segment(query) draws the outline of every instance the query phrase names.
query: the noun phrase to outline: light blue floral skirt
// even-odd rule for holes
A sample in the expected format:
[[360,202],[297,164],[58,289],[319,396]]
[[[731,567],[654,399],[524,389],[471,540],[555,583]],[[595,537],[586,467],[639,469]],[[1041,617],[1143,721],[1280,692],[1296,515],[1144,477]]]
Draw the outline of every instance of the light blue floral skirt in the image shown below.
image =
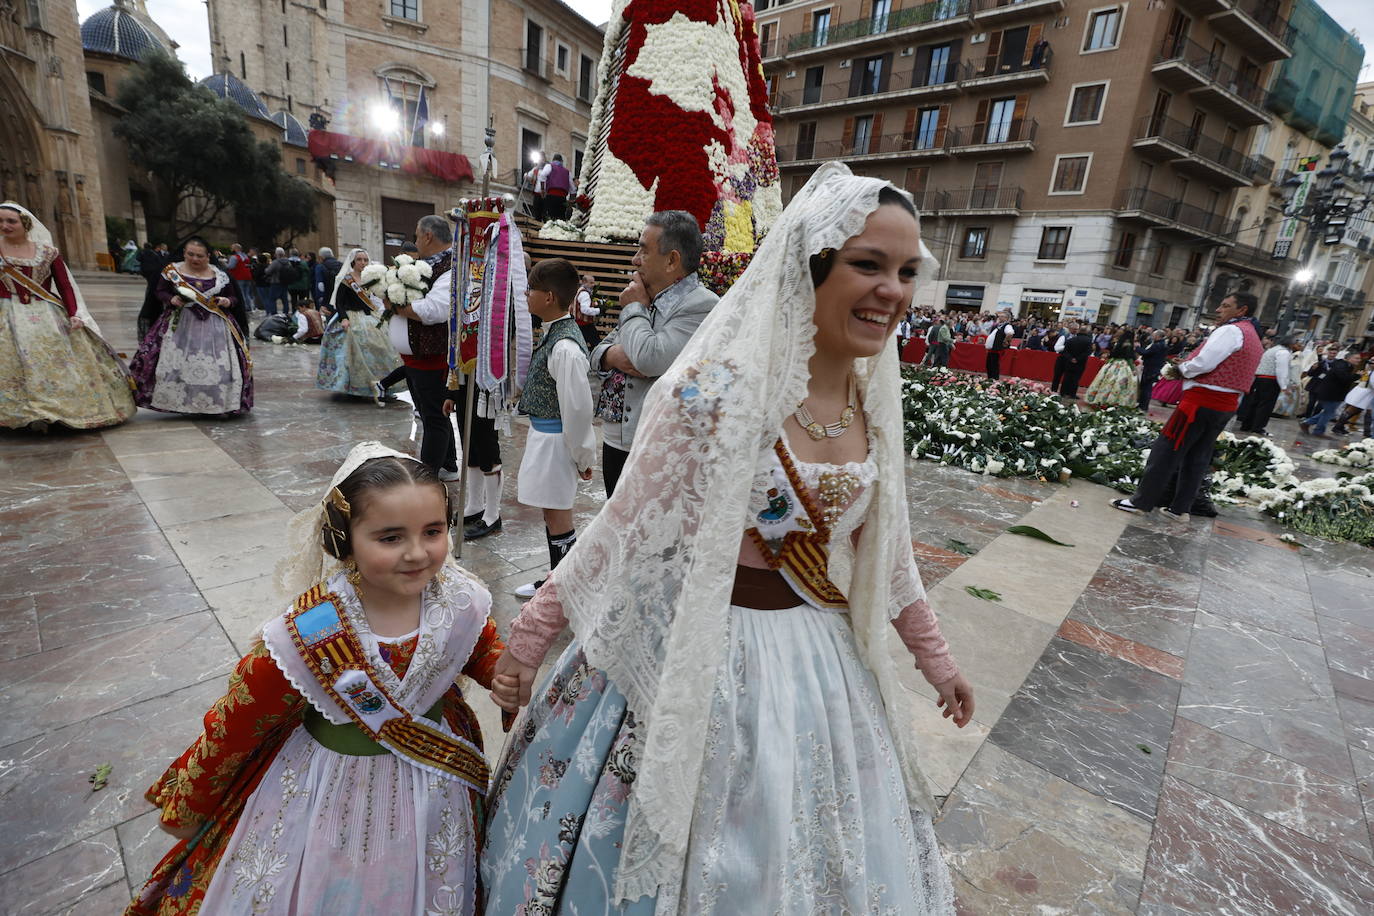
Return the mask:
[[400,358],[390,343],[386,328],[377,326],[376,316],[354,313],[346,330],[337,314],[327,324],[322,337],[316,387],[359,397],[375,397],[374,383],[392,371],[400,362]]
[[873,678],[858,656],[847,615],[802,607],[780,610],[730,609],[729,649],[711,700],[707,747],[681,888],[619,907],[611,894],[642,741],[634,714],[603,672],[589,666],[576,642],[565,651],[518,724],[496,771],[481,867],[488,914],[507,916],[679,913],[780,913],[953,914],[951,882],[928,816],[908,806],[885,711]]

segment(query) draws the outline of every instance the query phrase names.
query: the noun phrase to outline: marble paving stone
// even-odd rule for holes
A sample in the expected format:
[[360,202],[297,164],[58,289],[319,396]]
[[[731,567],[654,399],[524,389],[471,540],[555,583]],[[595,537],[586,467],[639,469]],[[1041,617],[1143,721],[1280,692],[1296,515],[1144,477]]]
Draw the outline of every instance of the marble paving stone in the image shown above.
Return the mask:
[[293,513],[282,507],[263,511],[177,525],[166,530],[168,540],[197,585],[203,590],[254,577],[272,569],[286,545],[286,530]]
[[1330,674],[1344,728],[1346,739],[1351,747],[1374,751],[1374,681],[1356,677],[1334,670]]
[[1340,778],[1350,778],[1350,762],[1324,654],[1318,646],[1199,611],[1186,666],[1178,712],[1205,726],[1323,773]]
[[1374,630],[1337,618],[1318,615],[1317,619],[1329,664],[1332,669],[1360,678],[1374,679]]
[[1180,537],[1174,534],[1163,534],[1146,530],[1133,525],[1127,525],[1111,550],[1113,555],[1141,562],[1148,562],[1185,575],[1201,575],[1207,552],[1207,542]]
[[1175,680],[1060,638],[1052,641],[989,735],[990,742],[1145,819],[1153,815],[1180,686]]
[[14,499],[42,494],[59,494],[87,488],[104,489],[124,485],[126,481],[123,471],[113,456],[105,449],[78,449],[69,453],[25,456],[0,455],[0,507]]
[[0,547],[8,551],[36,549],[82,541],[96,532],[102,537],[153,534],[160,530],[133,489],[82,489],[63,495],[37,495],[12,504],[0,512]]
[[131,482],[134,488],[145,502],[150,503],[194,497],[233,499],[258,493],[272,495],[241,467],[232,470],[161,477]]
[[464,543],[461,558],[456,558],[456,562],[465,570],[479,579],[490,588],[492,582],[521,571],[518,567],[493,553],[478,541]]
[[1171,777],[1166,777],[1148,858],[1139,913],[1145,914],[1200,913],[1241,916],[1369,913],[1374,906],[1374,867]]
[[[1018,613],[996,602],[983,601],[949,585],[947,580],[930,592],[931,602],[938,615],[942,631],[961,671],[974,686],[979,721],[991,724],[996,721],[1015,690],[1020,686],[1054,633],[1054,626]],[[894,647],[899,659],[909,667],[909,655],[903,646]]]
[[1064,913],[1131,914],[1136,906],[1150,833],[1150,824],[988,742],[983,745],[943,808],[936,830],[947,862],[962,880],[959,890],[961,913],[987,915]]
[[[1143,515],[1131,515],[1124,513],[1117,513],[1127,518],[1127,527],[1146,531],[1156,535],[1164,535],[1196,542],[1206,542],[1212,535],[1211,519],[1193,518],[1187,522],[1174,521],[1162,516],[1158,511]],[[1117,495],[1105,494],[1108,501]]]
[[107,829],[0,875],[0,911],[10,916],[44,916],[75,904],[77,900],[112,885],[117,885],[122,892],[125,886],[125,878],[115,831]]
[[1095,650],[1114,658],[1120,659],[1174,679],[1182,678],[1185,659],[1127,639],[1069,618],[1060,627],[1057,633],[1059,637]]
[[59,426],[51,428],[46,436],[23,431],[0,429],[0,451],[4,458],[15,459],[43,456],[53,456],[61,458],[79,450],[105,448],[100,432],[92,430],[78,431]]
[[1374,862],[1368,827],[1361,812],[1359,792],[1350,780],[1327,776],[1234,739],[1180,716],[1176,721],[1165,773],[1319,842],[1325,843],[1366,862]]
[[1374,630],[1374,580],[1370,580],[1367,586],[1363,584],[1363,580],[1309,573],[1308,580],[1312,601],[1317,613],[1350,622]]
[[36,607],[32,598],[28,596],[13,598],[0,598],[0,660],[7,660],[38,652],[41,648],[38,625],[38,616]]
[[156,529],[138,534],[106,536],[97,531],[92,532],[76,546],[58,545],[26,551],[23,568],[0,568],[0,599],[50,593],[76,592],[81,598],[92,599],[116,588],[125,574],[142,574],[148,571],[178,566],[180,561],[161,532]]
[[[0,791],[6,799],[6,829],[0,837],[0,869],[9,869],[37,859],[72,842],[117,825],[150,809],[142,794],[200,732],[205,711],[223,693],[226,679],[222,676],[54,730],[3,748],[4,769],[0,774]],[[108,788],[92,792],[87,777],[102,763],[112,764]]]
[[197,432],[199,439],[194,446],[150,451],[145,453],[123,455],[119,456],[119,464],[131,482],[138,484],[189,476],[194,477],[208,474],[241,472],[242,468],[233,458],[217,445]]
[[121,913],[133,899],[125,883],[112,884],[61,909],[53,912],[50,916],[110,916]]
[[278,594],[273,574],[266,574],[207,589],[203,593],[205,600],[232,643],[237,657],[246,654],[260,631],[263,624],[286,610],[289,599]]
[[[929,695],[911,691],[908,707],[911,713],[905,725],[916,737],[920,766],[930,785],[932,792],[939,797],[949,795],[975,754],[984,742],[990,730],[988,726],[976,720],[970,722],[961,729],[953,725],[951,720],[943,718],[940,709]],[[914,678],[920,678],[919,673],[915,673]],[[975,707],[979,698],[975,697]]]
[[212,494],[190,496],[147,502],[148,511],[159,524],[165,528],[191,522],[219,519],[231,515],[245,514],[282,508],[284,504],[271,491],[255,486],[245,487],[238,493],[218,495]]
[[1207,546],[1207,566],[1209,571],[1221,570],[1250,578],[1260,577],[1297,591],[1307,592],[1306,570],[1299,554],[1290,550],[1257,544],[1247,540],[1218,536],[1212,538]]
[[1366,824],[1370,832],[1371,846],[1374,846],[1374,754],[1367,750],[1352,747],[1351,752],[1356,774],[1356,787],[1361,797]]
[[1309,572],[1357,583],[1366,588],[1374,587],[1374,560],[1368,548],[1346,542],[1335,543],[1309,537],[1300,553]]
[[1279,537],[1287,531],[1281,526],[1271,524],[1263,527],[1258,527],[1253,524],[1248,525],[1226,518],[1217,518],[1213,523],[1213,532],[1226,537],[1245,541],[1291,552],[1296,554],[1298,549],[1295,545],[1282,541]]
[[1200,575],[1185,575],[1155,564],[1137,561],[1112,552],[1106,559],[1070,611],[1069,618],[1180,657],[1186,655],[1201,584]]
[[1256,575],[1254,570],[1247,572],[1233,571],[1209,565],[1204,572],[1197,609],[1318,645],[1320,640],[1310,596],[1306,591],[1294,589],[1274,580]]
[[964,563],[968,558],[967,554],[915,540],[913,544],[913,552],[924,586],[928,590]]
[[123,631],[127,629],[205,610],[206,603],[199,590],[179,565],[122,574],[117,580],[90,587],[40,593],[34,599],[38,614],[42,649],[48,650]]
[[202,612],[14,660],[0,669],[0,702],[7,714],[0,721],[0,747],[73,723],[80,722],[177,689],[225,674],[234,656],[230,645],[213,614]]
[[159,825],[159,811],[150,807],[146,812],[119,825],[116,830],[123,861],[124,876],[130,889],[136,892],[150,877],[153,869],[162,858],[176,843],[175,839],[163,831]]

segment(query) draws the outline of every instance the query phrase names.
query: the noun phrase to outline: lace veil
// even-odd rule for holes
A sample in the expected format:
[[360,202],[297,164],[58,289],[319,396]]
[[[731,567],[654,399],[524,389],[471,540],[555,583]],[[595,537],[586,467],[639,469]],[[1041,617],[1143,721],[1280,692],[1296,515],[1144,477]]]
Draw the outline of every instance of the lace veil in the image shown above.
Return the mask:
[[[862,229],[887,181],[854,176],[840,163],[826,163],[793,199],[757,251],[748,269],[714,309],[648,397],[625,470],[614,495],[558,567],[558,596],[590,663],[608,673],[641,723],[644,744],[614,889],[620,901],[657,893],[660,912],[677,896],[703,760],[712,687],[722,659],[733,577],[759,452],[773,446],[785,418],[806,395],[816,327],[809,257],[827,248],[839,248]],[[893,658],[907,655],[890,623],[893,614],[924,595],[912,564],[905,492],[898,363],[894,344],[874,358],[857,361],[856,374],[874,434],[879,479],[856,552],[850,594],[851,619],[861,656],[877,678],[891,720],[911,804],[929,812],[930,798],[904,727],[907,693],[897,679]],[[939,267],[922,243],[918,282],[928,281]]]
[[[55,246],[51,232],[30,210],[13,201],[5,201],[0,206],[16,210],[30,218],[32,226],[28,233],[28,238],[38,246],[46,245]],[[85,326],[98,336],[102,336],[98,325],[90,314],[79,285],[68,266],[68,274],[77,304],[76,314]]]
[[330,306],[337,308],[336,300],[340,286],[344,283],[347,275],[351,273],[353,260],[360,253],[368,254],[367,250],[360,248],[354,248],[349,251],[346,258],[342,263],[343,265],[337,275],[328,301]]

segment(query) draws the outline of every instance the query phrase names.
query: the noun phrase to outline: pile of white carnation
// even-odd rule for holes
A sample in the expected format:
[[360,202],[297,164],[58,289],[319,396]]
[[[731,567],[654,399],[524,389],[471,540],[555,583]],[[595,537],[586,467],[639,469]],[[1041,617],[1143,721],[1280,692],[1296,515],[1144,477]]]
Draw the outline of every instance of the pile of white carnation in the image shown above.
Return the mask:
[[374,294],[381,295],[387,300],[389,308],[412,303],[424,297],[429,288],[429,280],[432,275],[432,267],[427,261],[419,260],[408,254],[400,254],[395,257],[392,265],[370,264],[362,270],[359,284]]
[[1314,460],[1343,467],[1362,468],[1369,468],[1374,467],[1374,438],[1368,438],[1355,442],[1338,449],[1327,449],[1314,452],[1312,456]]

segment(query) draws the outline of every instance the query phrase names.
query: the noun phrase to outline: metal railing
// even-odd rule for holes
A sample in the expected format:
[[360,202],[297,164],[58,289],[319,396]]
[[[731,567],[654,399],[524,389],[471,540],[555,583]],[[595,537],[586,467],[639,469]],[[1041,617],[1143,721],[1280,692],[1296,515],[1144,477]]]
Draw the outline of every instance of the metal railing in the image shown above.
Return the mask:
[[929,68],[913,73],[910,87],[900,83],[895,85],[892,79],[880,79],[877,85],[861,76],[857,79],[848,78],[816,86],[803,87],[800,91],[782,92],[776,93],[772,102],[775,111],[805,105],[835,102],[861,98],[883,93],[899,92],[909,88],[922,88],[938,86],[955,86],[957,82],[958,63],[952,62],[942,68]]
[[784,53],[791,53],[892,32],[902,29],[946,20],[967,15],[970,10],[970,0],[934,0],[928,3],[906,9],[892,11],[887,14],[844,22],[790,36]]
[[1166,37],[1156,58],[1155,64],[1178,61],[1184,64],[1245,101],[1258,107],[1263,105],[1265,92],[1258,84],[1241,74],[1209,50],[1186,38]]
[[1233,236],[1238,225],[1223,216],[1183,202],[1175,198],[1147,189],[1133,188],[1122,190],[1118,196],[1116,209],[1120,211],[1136,211],[1149,214],[1203,234],[1218,236]]
[[1245,15],[1284,44],[1291,47],[1295,31],[1287,19],[1282,16],[1278,0],[1235,0],[1232,7]]
[[1290,263],[1283,259],[1273,259],[1271,251],[1244,244],[1234,244],[1229,246],[1230,250],[1224,259],[1226,262],[1247,268],[1270,272],[1285,273],[1285,264]]
[[1038,129],[1038,123],[1035,119],[1024,118],[1019,120],[995,121],[953,128],[951,131],[952,137],[949,143],[951,148],[985,145],[1005,144],[1033,142]]
[[967,80],[1032,72],[1048,71],[1054,54],[1048,45],[1038,52],[1033,50],[1029,63],[1019,59],[1008,61],[1003,59],[1001,55],[990,55],[986,57],[967,61],[962,64],[962,79]]
[[975,0],[973,7],[974,12],[980,13],[995,9],[1019,6],[1027,4],[1030,0]]
[[942,209],[951,210],[1021,210],[1023,195],[1023,188],[1014,187],[980,187],[951,189],[944,191],[945,199]]
[[1167,117],[1149,116],[1141,119],[1137,140],[1160,139],[1182,148],[1217,165],[1239,174],[1250,182],[1261,176],[1267,179],[1272,170],[1273,162],[1244,155],[1213,138],[1199,132],[1190,125]]

